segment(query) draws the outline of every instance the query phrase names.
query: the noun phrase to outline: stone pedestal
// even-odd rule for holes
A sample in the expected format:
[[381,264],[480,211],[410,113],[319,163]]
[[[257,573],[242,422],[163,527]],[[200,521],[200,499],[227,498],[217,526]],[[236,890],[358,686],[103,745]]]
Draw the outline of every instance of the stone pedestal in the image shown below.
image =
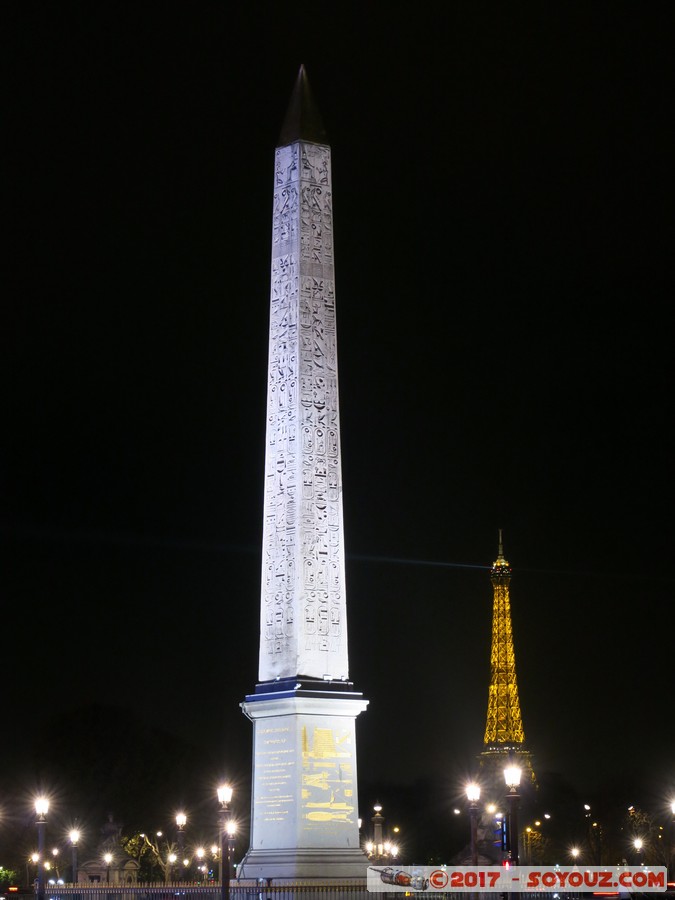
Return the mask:
[[238,875],[243,878],[357,878],[366,876],[368,858],[360,848],[356,759],[355,719],[369,704],[360,694],[352,691],[349,683],[287,679],[257,686],[256,694],[248,696],[240,706],[254,726],[254,753],[251,822],[251,846],[238,868]]

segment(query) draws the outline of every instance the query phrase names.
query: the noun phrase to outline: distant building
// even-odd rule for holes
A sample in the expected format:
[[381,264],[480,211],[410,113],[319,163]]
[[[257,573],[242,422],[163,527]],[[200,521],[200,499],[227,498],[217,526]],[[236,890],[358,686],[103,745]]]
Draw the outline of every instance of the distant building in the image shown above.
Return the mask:
[[[138,861],[127,854],[121,848],[121,838],[122,826],[114,822],[113,814],[109,814],[108,820],[101,829],[101,840],[98,845],[95,855],[90,859],[78,863],[77,884],[97,884],[134,885],[138,883],[138,876],[140,865]],[[111,854],[110,864],[106,860],[107,853]]]

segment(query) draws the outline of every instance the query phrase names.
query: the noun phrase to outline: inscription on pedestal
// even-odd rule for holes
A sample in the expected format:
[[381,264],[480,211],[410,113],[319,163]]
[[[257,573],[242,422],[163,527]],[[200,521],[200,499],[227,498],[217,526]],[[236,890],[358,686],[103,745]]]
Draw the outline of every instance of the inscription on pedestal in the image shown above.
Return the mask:
[[295,775],[296,762],[295,743],[289,725],[258,728],[255,763],[257,792],[255,798],[256,812],[263,822],[284,822],[294,810],[296,773]]

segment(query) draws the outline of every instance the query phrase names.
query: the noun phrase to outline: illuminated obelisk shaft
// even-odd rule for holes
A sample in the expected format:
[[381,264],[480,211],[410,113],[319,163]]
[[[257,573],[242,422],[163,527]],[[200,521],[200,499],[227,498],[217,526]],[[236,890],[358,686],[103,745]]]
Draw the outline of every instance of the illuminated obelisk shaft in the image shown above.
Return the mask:
[[293,134],[321,137],[314,116],[304,115],[312,123],[296,123],[296,104],[303,112],[308,106],[306,79],[302,79],[297,89],[284,144],[277,148],[275,158],[268,383],[259,680],[301,676],[344,679],[348,678],[345,578],[340,447],[330,148],[325,144],[294,138]]
[[241,877],[365,877],[367,860],[359,846],[355,734],[355,718],[368,704],[349,682],[339,417],[331,171],[331,152],[310,92],[305,71],[301,66],[275,155],[268,374],[259,675],[255,693],[246,697],[241,709],[254,723],[253,787],[250,848],[238,870]]

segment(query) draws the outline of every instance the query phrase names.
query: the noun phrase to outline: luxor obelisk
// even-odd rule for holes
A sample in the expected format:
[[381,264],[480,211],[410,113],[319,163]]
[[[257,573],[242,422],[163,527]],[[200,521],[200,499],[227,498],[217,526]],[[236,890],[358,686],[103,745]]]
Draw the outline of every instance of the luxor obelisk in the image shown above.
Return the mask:
[[310,91],[305,69],[301,66],[275,153],[262,566],[259,684],[240,706],[254,727],[250,847],[237,871],[240,878],[365,877],[368,863],[359,841],[355,720],[368,704],[349,680],[339,414],[331,172],[331,151]]

